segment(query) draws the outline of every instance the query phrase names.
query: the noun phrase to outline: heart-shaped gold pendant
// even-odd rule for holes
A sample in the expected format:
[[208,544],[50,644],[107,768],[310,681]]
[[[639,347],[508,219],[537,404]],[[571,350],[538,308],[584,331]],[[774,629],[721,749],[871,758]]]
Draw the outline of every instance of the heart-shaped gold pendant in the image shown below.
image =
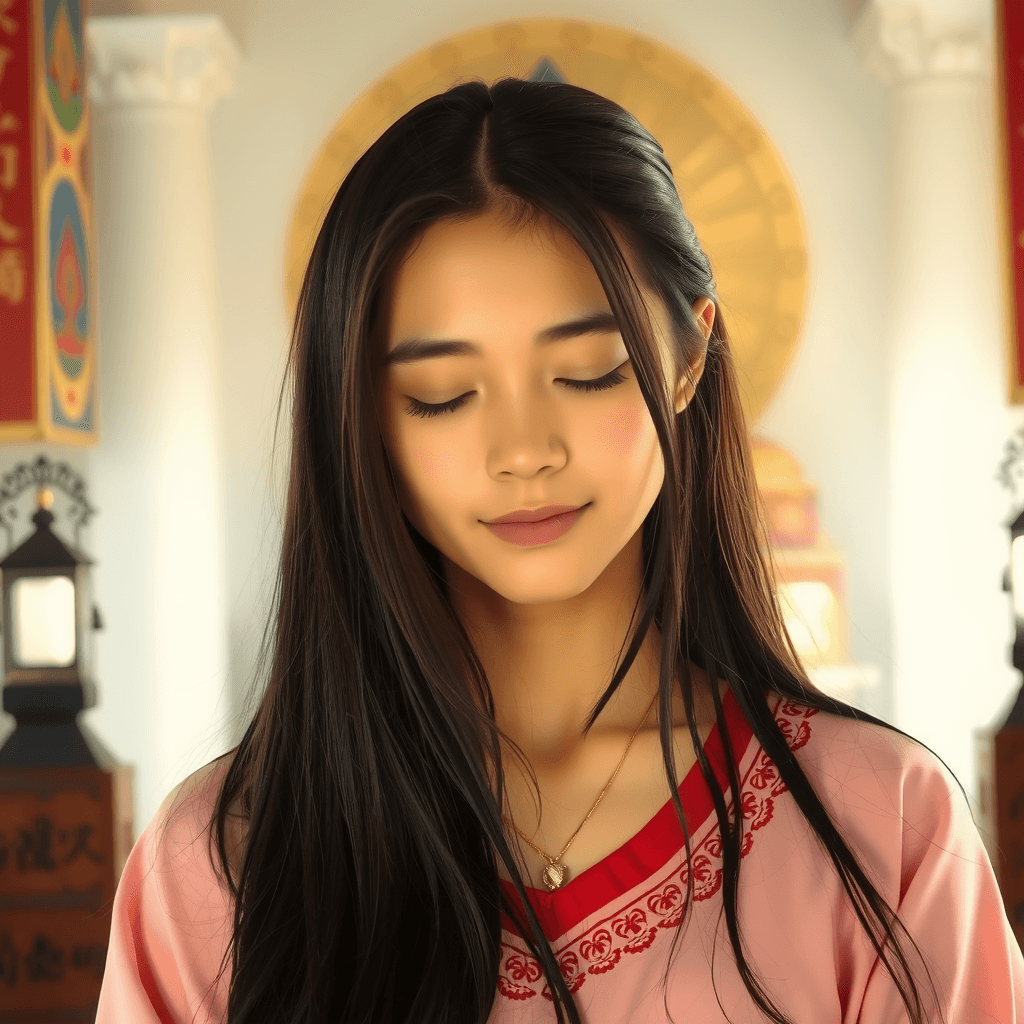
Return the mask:
[[564,864],[548,864],[543,870],[542,875],[542,879],[549,890],[553,891],[560,888],[567,881],[568,871]]

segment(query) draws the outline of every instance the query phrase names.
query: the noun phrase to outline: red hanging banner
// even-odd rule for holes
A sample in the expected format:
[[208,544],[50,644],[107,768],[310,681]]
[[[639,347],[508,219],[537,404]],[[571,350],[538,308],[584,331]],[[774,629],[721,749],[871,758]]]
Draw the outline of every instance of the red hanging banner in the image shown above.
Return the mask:
[[29,0],[0,0],[0,422],[34,421],[36,417],[35,361],[36,341],[35,318],[35,222],[33,206],[32,127],[32,27],[29,16]]
[[996,83],[999,100],[1000,123],[998,127],[1001,161],[1003,241],[1006,266],[1008,343],[1008,401],[1013,404],[1024,404],[1024,0],[997,0],[996,20],[998,73]]
[[79,446],[94,446],[98,436],[95,275],[89,156],[90,119],[87,99],[84,30],[87,0],[0,0],[0,442],[44,440]]

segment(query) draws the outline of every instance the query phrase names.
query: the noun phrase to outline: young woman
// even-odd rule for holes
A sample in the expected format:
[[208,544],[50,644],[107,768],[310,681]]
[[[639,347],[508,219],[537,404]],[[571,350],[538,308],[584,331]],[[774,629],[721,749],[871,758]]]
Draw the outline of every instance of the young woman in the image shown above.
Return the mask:
[[134,847],[118,887],[97,1024],[471,1022],[788,1021],[794,1024],[1024,1021],[1024,964],[964,793],[936,755],[899,730],[824,695],[811,684],[782,625],[730,348],[709,263],[684,212],[661,148],[631,115],[611,101],[572,85],[504,79],[491,86],[472,80],[420,103],[385,132],[348,173],[324,221],[305,276],[293,336],[292,466],[272,638],[270,681],[241,744],[173,790]]

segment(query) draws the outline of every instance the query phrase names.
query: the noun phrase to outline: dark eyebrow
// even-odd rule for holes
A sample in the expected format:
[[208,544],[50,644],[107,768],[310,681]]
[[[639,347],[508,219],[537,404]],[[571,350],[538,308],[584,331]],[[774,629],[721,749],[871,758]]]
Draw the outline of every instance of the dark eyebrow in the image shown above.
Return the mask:
[[[386,366],[448,355],[478,355],[482,353],[480,346],[470,341],[457,339],[430,340],[413,338],[402,341],[389,352],[383,362]],[[587,334],[616,332],[620,330],[619,324],[613,313],[606,311],[598,311],[546,328],[537,334],[534,340],[535,345],[542,346],[554,342]]]

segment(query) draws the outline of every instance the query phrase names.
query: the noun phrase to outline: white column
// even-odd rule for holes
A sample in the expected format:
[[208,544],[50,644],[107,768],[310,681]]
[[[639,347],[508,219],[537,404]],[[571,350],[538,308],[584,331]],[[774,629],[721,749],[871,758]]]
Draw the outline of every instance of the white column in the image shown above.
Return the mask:
[[92,719],[119,757],[135,764],[136,835],[144,828],[169,790],[195,769],[229,748],[228,621],[220,395],[222,385],[215,278],[214,201],[207,113],[218,98],[230,92],[239,55],[218,16],[91,17],[86,24],[93,127],[98,290],[99,444],[92,454],[90,492],[98,513],[93,521],[97,599],[105,617],[105,631],[97,635],[99,706]]
[[924,741],[943,757],[975,800],[972,729],[987,725],[1018,689],[1020,680],[1008,665],[1009,605],[1000,583],[1008,558],[1008,534],[1003,525],[1010,497],[994,479],[1006,439],[1021,419],[1020,410],[1007,406],[1004,362],[1005,324],[997,221],[995,103],[991,33],[977,26],[933,31],[918,6],[868,5],[855,28],[855,42],[866,67],[887,86],[889,101],[889,295],[863,295],[863,332],[883,331],[890,345],[891,527],[895,724]]

